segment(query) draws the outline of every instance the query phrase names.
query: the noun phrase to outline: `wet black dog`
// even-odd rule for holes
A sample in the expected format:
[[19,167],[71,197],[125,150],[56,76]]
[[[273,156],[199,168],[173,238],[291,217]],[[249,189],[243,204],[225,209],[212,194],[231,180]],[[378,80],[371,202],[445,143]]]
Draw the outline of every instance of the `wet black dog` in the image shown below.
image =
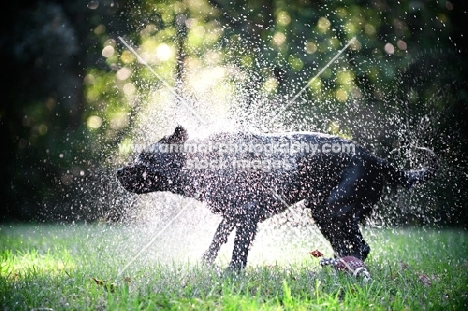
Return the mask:
[[437,161],[433,152],[423,148],[430,156],[430,165],[425,169],[407,171],[399,170],[386,161],[370,153],[356,143],[338,137],[316,133],[302,132],[273,135],[257,135],[242,133],[222,133],[198,140],[190,140],[184,127],[177,127],[172,135],[165,137],[140,154],[135,162],[118,170],[117,177],[123,187],[129,191],[139,194],[157,191],[167,191],[206,202],[211,211],[220,214],[223,218],[208,249],[204,255],[204,260],[210,264],[214,261],[220,248],[232,231],[236,229],[233,254],[229,267],[236,269],[246,266],[249,247],[255,236],[258,223],[273,215],[286,210],[288,206],[304,199],[323,235],[331,244],[337,257],[349,255],[365,260],[370,250],[363,238],[359,228],[360,222],[371,213],[374,204],[379,200],[385,183],[410,187],[415,183],[424,181],[432,177],[437,169]]

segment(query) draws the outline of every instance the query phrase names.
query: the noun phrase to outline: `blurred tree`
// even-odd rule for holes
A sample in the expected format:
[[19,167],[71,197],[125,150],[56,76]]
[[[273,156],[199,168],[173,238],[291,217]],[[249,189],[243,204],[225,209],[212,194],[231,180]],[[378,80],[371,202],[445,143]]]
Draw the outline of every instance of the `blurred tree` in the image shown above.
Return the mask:
[[8,64],[2,73],[5,98],[0,111],[1,130],[7,138],[6,145],[2,150],[3,165],[1,169],[3,182],[1,192],[4,203],[2,218],[7,220],[54,219],[60,218],[72,220],[91,216],[82,203],[87,199],[83,192],[83,183],[94,179],[95,170],[101,165],[93,160],[100,151],[94,149],[83,118],[89,112],[85,98],[84,79],[88,69],[99,67],[100,63],[92,50],[97,41],[90,34],[90,30],[100,21],[107,19],[112,31],[112,18],[117,11],[117,3],[103,3],[98,11],[89,8],[98,5],[98,1],[28,1],[7,6],[1,29],[1,57]]

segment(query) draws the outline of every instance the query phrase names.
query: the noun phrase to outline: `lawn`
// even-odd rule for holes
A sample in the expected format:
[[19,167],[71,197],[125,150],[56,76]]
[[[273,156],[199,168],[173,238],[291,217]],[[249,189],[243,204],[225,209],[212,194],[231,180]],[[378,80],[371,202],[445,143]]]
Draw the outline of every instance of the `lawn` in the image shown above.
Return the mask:
[[366,263],[373,278],[368,282],[334,270],[330,267],[320,268],[318,259],[307,254],[316,247],[329,256],[329,250],[319,242],[314,231],[303,228],[261,229],[253,247],[249,267],[235,276],[224,271],[231,250],[229,243],[223,248],[217,263],[219,268],[203,267],[198,260],[212,235],[194,227],[192,232],[170,228],[151,244],[147,243],[159,232],[157,226],[139,225],[5,225],[0,227],[0,309],[5,310],[153,310],[157,309],[232,310],[323,310],[468,310],[468,233],[462,229],[432,228],[366,228],[364,233],[372,249],[371,254]]

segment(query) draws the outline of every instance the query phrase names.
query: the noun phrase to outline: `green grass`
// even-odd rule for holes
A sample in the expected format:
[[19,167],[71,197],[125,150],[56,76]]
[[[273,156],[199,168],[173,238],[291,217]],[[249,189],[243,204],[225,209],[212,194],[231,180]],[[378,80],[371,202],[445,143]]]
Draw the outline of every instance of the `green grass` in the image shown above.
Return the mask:
[[[291,237],[284,234],[285,246],[278,252],[291,257],[291,264],[284,258],[276,265],[271,265],[275,260],[274,246],[265,248],[270,263],[255,261],[255,252],[261,253],[262,233],[254,246],[252,264],[239,275],[229,275],[218,269],[203,267],[187,255],[191,250],[179,242],[169,239],[171,232],[167,232],[144,252],[120,275],[121,270],[154,235],[141,227],[125,226],[0,226],[0,309],[5,310],[88,310],[155,310],[159,309],[230,310],[468,310],[468,233],[461,229],[407,228],[365,229],[365,234],[372,249],[371,255],[366,263],[373,277],[372,281],[366,282],[328,268],[319,268],[318,259],[309,256],[299,240],[310,246],[314,237],[303,233]],[[183,235],[192,245],[197,236]],[[230,250],[228,245],[221,257],[228,258]],[[92,278],[105,281],[100,285]],[[226,266],[222,258],[218,265]],[[277,231],[276,235],[282,234],[286,231]]]

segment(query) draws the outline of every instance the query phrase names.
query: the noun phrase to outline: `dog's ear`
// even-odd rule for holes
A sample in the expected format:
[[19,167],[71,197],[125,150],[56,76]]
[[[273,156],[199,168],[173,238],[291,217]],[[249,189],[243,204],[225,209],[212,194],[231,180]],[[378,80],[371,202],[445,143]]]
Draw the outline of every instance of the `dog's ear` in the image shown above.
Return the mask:
[[177,126],[175,129],[174,133],[168,137],[168,142],[171,143],[177,144],[181,144],[185,143],[188,139],[188,135],[187,131],[184,127],[180,126]]

